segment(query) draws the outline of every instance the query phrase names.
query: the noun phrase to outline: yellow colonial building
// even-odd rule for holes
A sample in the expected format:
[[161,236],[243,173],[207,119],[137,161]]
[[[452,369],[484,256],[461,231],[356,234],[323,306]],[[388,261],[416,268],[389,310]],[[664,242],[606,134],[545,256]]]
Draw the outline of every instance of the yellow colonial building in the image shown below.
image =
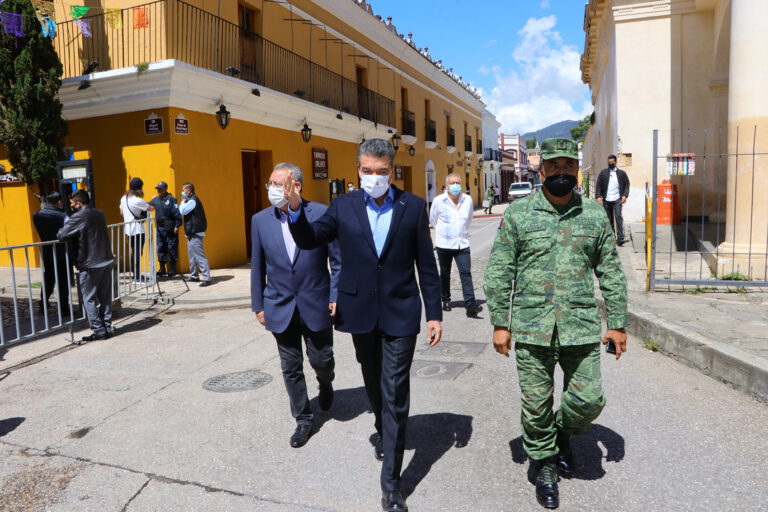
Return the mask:
[[[146,4],[119,0],[85,1],[90,10],[84,17],[90,37],[83,35],[82,21],[71,21],[69,0],[55,3],[59,31],[54,42],[65,69],[60,96],[71,131],[65,144],[77,158],[92,160],[96,206],[105,211],[109,222],[119,222],[118,200],[132,177],[142,177],[148,197],[159,180],[168,182],[170,191],[178,198],[182,183],[192,182],[205,204],[209,224],[205,249],[214,268],[247,262],[250,216],[268,205],[264,184],[275,164],[288,160],[304,169],[304,197],[326,203],[350,181],[357,186],[356,153],[361,140],[378,137],[397,141],[395,185],[425,198],[430,182],[438,192],[448,172],[458,172],[468,181],[473,198],[479,202],[482,192],[482,102],[473,90],[406,36],[400,34],[390,20],[375,14],[363,0],[190,0],[160,0]],[[33,189],[22,184],[0,183],[0,246],[37,241],[30,219],[39,206]],[[89,65],[95,72],[84,75]]]
[[[768,59],[765,54],[768,47],[768,0],[590,0],[586,6],[584,25],[586,40],[581,62],[582,80],[590,86],[595,115],[583,147],[584,170],[593,176],[605,166],[608,155],[617,154],[619,167],[626,170],[633,185],[624,220],[637,221],[643,216],[644,186],[652,181],[653,159],[653,130],[659,130],[659,181],[668,178],[678,189],[678,209],[681,217],[705,225],[700,229],[707,239],[705,228],[718,233],[710,240],[714,257],[709,259],[711,268],[719,275],[735,270],[756,279],[766,279],[768,247],[768,115]],[[696,174],[667,176],[665,155],[683,153],[696,154]]]

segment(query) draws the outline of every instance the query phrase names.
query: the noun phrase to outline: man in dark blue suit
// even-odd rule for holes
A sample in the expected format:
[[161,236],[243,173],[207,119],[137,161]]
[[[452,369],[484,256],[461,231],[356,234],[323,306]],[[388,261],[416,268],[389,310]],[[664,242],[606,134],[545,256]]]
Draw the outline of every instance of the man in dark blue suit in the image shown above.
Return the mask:
[[[303,249],[319,247],[336,240],[339,244],[343,263],[338,285],[337,330],[352,333],[357,359],[361,367],[366,390],[374,415],[378,439],[374,452],[377,459],[383,461],[381,477],[383,511],[408,511],[400,486],[400,480],[409,410],[410,390],[409,373],[421,322],[420,288],[426,312],[428,337],[432,346],[440,342],[442,320],[440,283],[430,235],[425,200],[390,185],[395,153],[389,142],[382,139],[372,139],[363,143],[358,150],[358,170],[361,180],[361,189],[335,198],[324,215],[313,222],[301,202],[300,186],[288,176],[284,185],[285,197],[289,200],[290,230],[298,246]],[[417,268],[419,276],[418,286],[415,274]]]
[[[319,384],[319,405],[324,410],[329,410],[333,401],[334,358],[333,353],[333,317],[336,311],[337,282],[341,263],[336,243],[324,244],[310,250],[302,250],[297,247],[288,229],[287,202],[282,187],[287,177],[295,181],[299,194],[303,180],[301,168],[291,163],[281,163],[276,166],[267,184],[271,206],[254,215],[251,223],[252,245],[251,276],[252,309],[256,314],[259,322],[272,332],[277,342],[285,385],[290,399],[291,411],[298,425],[290,439],[291,446],[297,448],[306,444],[311,433],[313,419],[303,369],[302,336],[306,342],[308,359],[316,373]],[[300,202],[308,217],[313,220],[323,215],[328,207],[304,200]],[[330,277],[328,270],[329,258],[332,271]]]

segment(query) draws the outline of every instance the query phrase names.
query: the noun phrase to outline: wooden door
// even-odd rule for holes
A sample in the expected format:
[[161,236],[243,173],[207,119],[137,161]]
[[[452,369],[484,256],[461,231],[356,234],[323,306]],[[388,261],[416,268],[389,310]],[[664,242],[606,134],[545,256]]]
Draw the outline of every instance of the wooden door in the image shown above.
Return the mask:
[[251,220],[252,216],[263,208],[262,201],[262,191],[264,180],[262,180],[259,161],[259,153],[255,151],[241,151],[242,166],[244,209],[244,215],[247,250],[247,257],[251,258]]

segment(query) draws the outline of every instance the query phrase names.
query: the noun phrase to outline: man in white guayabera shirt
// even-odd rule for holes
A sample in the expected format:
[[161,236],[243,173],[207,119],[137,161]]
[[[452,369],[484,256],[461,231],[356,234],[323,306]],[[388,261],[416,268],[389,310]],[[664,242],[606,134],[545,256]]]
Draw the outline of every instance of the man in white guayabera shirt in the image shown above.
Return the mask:
[[435,198],[432,204],[430,212],[430,223],[435,229],[435,244],[440,268],[441,288],[441,296],[444,311],[451,311],[450,277],[452,261],[456,261],[460,276],[466,313],[469,318],[476,318],[482,307],[476,304],[471,274],[471,258],[468,234],[468,229],[473,217],[474,204],[470,196],[462,193],[461,177],[453,172],[446,177],[446,191]]
[[622,206],[626,201],[629,194],[630,184],[627,173],[616,166],[617,159],[615,155],[608,156],[608,168],[602,170],[598,176],[596,190],[596,199],[605,209],[612,227],[616,236],[617,244],[621,247],[625,242],[623,229]]

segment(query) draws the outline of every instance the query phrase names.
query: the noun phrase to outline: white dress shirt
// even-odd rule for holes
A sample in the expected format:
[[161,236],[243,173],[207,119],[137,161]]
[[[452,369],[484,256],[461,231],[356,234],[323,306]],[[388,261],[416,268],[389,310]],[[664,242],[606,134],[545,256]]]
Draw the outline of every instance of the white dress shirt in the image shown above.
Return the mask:
[[620,200],[620,192],[618,180],[617,175],[617,170],[610,170],[610,174],[608,187],[605,200],[610,202],[614,202]]
[[447,191],[436,197],[432,204],[430,215],[430,223],[435,229],[435,246],[444,249],[463,249],[469,247],[468,231],[473,215],[474,208],[472,198],[466,194],[460,194],[457,205],[452,201]]

